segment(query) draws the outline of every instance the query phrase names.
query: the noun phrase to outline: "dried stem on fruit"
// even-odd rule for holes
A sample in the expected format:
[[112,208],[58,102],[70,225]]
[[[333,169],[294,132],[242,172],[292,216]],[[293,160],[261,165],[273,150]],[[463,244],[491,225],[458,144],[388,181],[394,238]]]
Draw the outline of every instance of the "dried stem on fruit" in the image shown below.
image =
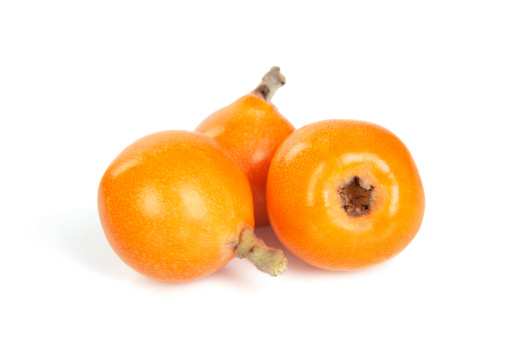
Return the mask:
[[235,247],[235,253],[238,258],[246,258],[256,266],[260,270],[272,276],[276,276],[284,273],[287,269],[287,260],[281,250],[268,247],[262,240],[255,236],[254,231],[249,227],[247,227],[241,231],[239,242]]
[[284,85],[286,81],[284,76],[280,73],[280,67],[274,66],[269,72],[264,75],[261,82],[253,92],[253,93],[258,95],[262,97],[266,102],[270,102],[272,98],[278,89]]

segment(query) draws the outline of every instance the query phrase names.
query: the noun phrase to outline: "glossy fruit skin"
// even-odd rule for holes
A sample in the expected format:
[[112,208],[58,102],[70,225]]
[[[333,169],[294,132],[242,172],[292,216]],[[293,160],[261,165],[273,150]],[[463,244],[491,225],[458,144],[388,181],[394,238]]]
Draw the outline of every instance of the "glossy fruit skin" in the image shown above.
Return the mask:
[[[354,270],[368,267],[388,260],[403,250],[414,238],[422,222],[425,205],[424,191],[418,170],[411,155],[406,147],[393,133],[382,127],[371,123],[351,120],[328,120],[310,124],[296,131],[283,142],[274,156],[269,173],[267,187],[267,200],[269,217],[274,231],[286,248],[303,261],[320,268],[331,270]],[[356,176],[373,187],[371,210],[365,215],[350,215],[345,212],[338,190]]]
[[254,204],[255,222],[256,226],[265,226],[269,224],[266,206],[266,188],[267,176],[272,158],[277,148],[283,140],[295,130],[294,126],[283,116],[279,113],[275,106],[252,93],[242,97],[233,103],[212,114],[202,121],[195,130],[217,140],[220,144],[232,157],[236,159],[248,177],[252,191]]
[[216,141],[196,132],[180,131],[163,131],[146,136],[136,141],[121,152],[106,170],[99,185],[98,198],[98,208],[101,222],[106,236],[113,249],[124,262],[140,273],[154,279],[170,282],[185,282],[208,275],[219,269],[235,256],[230,243],[237,241],[241,230],[247,225],[254,226],[252,197],[247,177],[236,162],[222,150]]

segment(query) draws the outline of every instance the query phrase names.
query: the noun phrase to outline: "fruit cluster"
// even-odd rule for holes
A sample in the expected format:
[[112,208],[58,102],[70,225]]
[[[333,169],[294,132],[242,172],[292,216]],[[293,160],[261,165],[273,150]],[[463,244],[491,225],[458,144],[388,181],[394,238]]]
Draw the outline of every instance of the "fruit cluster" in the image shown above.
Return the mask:
[[234,257],[247,258],[260,270],[276,277],[287,269],[287,261],[281,250],[270,248],[254,234],[254,228],[270,224],[285,248],[307,263],[327,270],[355,270],[381,263],[401,252],[411,241],[419,230],[424,212],[424,191],[417,168],[407,148],[393,133],[375,124],[352,120],[331,120],[316,122],[296,130],[271,102],[272,95],[286,82],[279,68],[274,66],[264,77],[257,88],[228,106],[212,114],[199,124],[195,131],[162,131],[141,138],[122,151],[107,168],[99,185],[98,206],[101,223],[110,245],[123,261],[138,272],[154,279],[170,282],[183,282],[197,279],[217,271]]

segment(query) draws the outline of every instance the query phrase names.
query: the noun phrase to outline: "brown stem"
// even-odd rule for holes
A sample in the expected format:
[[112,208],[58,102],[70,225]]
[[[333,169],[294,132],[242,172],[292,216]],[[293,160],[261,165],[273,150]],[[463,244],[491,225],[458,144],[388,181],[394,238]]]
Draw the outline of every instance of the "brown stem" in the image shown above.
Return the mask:
[[261,82],[253,92],[254,93],[261,96],[266,102],[270,102],[272,98],[276,91],[286,83],[285,77],[280,73],[280,67],[274,66],[269,72],[264,75]]
[[284,273],[287,269],[287,260],[284,256],[282,250],[270,248],[260,239],[256,237],[254,233],[250,227],[246,227],[241,231],[239,242],[235,247],[235,253],[238,258],[246,258],[256,266],[259,270],[269,274],[272,276],[276,276]]

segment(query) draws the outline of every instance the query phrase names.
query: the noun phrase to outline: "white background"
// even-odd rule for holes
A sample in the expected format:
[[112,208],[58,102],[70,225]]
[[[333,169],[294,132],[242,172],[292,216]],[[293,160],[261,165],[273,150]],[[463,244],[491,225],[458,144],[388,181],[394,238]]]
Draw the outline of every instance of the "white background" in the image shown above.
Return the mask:
[[[507,61],[507,3],[503,1],[310,1],[191,2],[147,1],[6,1],[0,2],[0,173],[1,223],[0,337],[36,337],[47,334],[56,337],[195,337],[199,336],[418,337],[506,337],[507,233],[506,165]],[[358,272],[340,273],[313,268],[288,253],[289,271],[275,279],[260,273],[246,261],[235,259],[212,276],[186,284],[165,284],[141,276],[122,263],[109,246],[102,231],[96,209],[96,192],[103,170],[122,149],[141,136],[164,129],[192,129],[209,114],[249,92],[272,65],[279,65],[288,81],[272,101],[297,128],[319,119],[340,118],[367,120],[385,126],[399,136],[412,152],[424,181],[427,203],[425,218],[419,234],[406,250],[386,264]],[[258,232],[271,245],[280,246],[269,227]]]

